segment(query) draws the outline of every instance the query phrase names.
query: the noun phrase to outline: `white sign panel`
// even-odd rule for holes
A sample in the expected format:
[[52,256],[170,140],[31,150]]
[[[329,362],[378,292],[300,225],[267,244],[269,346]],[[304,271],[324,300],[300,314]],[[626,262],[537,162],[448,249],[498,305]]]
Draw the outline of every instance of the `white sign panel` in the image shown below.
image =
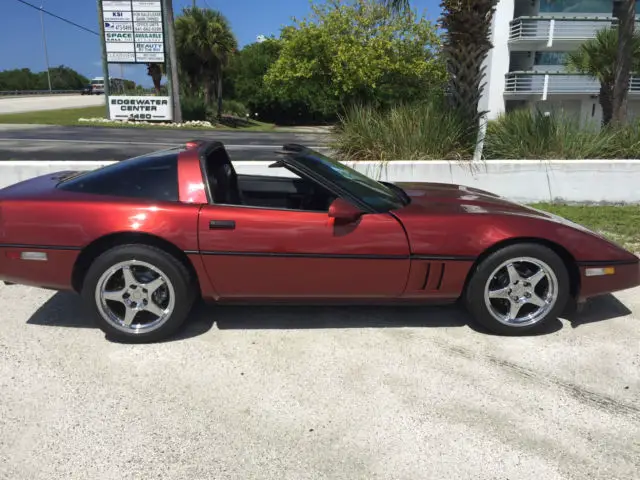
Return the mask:
[[162,52],[154,53],[136,52],[135,56],[136,56],[138,62],[143,63],[160,63],[164,61],[164,53]]
[[162,33],[145,33],[136,31],[135,36],[135,41],[141,43],[163,43],[163,37]]
[[132,43],[108,43],[106,46],[107,52],[134,52],[134,44]]
[[163,33],[163,26],[161,22],[155,23],[148,22],[144,23],[135,23],[135,32],[148,32]]
[[133,12],[133,22],[151,22],[162,23],[162,16],[161,12]]
[[131,11],[131,2],[127,0],[122,0],[106,1],[102,1],[103,11]]
[[103,17],[104,21],[132,21],[133,17],[131,11],[103,11]]
[[105,37],[108,43],[123,43],[121,42],[133,43],[133,32],[106,32]]
[[104,24],[104,37],[107,53],[107,61],[113,63],[165,63],[162,6],[161,0],[136,1],[128,0],[102,0],[102,5]]
[[131,119],[147,121],[172,121],[171,101],[170,97],[152,96],[113,96],[109,98],[109,114],[111,120],[118,120]]
[[164,49],[164,45],[161,43],[136,43],[135,46],[136,52],[145,53],[163,53]]
[[161,12],[161,0],[157,0],[155,1],[132,1],[132,11],[152,11]]
[[136,63],[136,56],[135,52],[107,52],[107,62],[114,63]]
[[105,33],[110,32],[133,32],[133,24],[128,22],[104,22]]

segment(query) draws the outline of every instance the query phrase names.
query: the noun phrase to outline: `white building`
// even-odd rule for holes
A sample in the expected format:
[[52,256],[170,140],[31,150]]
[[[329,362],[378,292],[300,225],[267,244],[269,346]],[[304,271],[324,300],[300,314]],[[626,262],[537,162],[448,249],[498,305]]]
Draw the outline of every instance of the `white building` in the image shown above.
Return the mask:
[[[597,31],[612,24],[613,0],[500,0],[496,10],[492,32],[493,49],[488,56],[484,94],[479,106],[480,110],[489,111],[489,119],[496,119],[501,113],[525,106],[543,111],[560,111],[579,116],[583,124],[600,125],[602,114],[598,101],[599,83],[591,77],[567,73],[563,65],[563,58],[566,52],[576,49],[584,41],[594,37]],[[629,117],[635,117],[640,111],[640,77],[632,77],[629,98]]]

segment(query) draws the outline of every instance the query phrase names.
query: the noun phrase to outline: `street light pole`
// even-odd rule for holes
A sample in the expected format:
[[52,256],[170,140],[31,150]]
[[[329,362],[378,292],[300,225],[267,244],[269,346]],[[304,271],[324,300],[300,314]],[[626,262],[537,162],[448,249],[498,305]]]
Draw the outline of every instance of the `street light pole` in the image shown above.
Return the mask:
[[52,92],[52,88],[49,63],[47,46],[46,39],[45,29],[44,24],[43,9],[43,5],[41,2],[40,11],[40,16],[43,44],[45,59],[46,66],[47,70],[48,85],[50,93]]

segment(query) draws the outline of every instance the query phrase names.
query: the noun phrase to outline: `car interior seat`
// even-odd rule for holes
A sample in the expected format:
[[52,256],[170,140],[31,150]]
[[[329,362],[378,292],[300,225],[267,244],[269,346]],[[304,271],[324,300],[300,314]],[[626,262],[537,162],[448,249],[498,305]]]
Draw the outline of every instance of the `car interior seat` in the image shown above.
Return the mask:
[[243,201],[242,194],[238,184],[237,174],[225,149],[221,147],[211,152],[207,161],[207,173],[214,202],[220,204],[242,205]]

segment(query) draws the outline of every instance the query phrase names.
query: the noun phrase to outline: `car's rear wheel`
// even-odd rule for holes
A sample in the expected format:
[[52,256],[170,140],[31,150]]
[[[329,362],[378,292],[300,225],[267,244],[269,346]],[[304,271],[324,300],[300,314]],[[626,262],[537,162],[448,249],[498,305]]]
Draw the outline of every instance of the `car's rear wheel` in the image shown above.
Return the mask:
[[121,245],[108,250],[93,261],[83,282],[82,295],[92,310],[97,324],[109,337],[119,341],[138,342],[152,342],[167,338],[173,334],[181,327],[191,311],[195,298],[195,289],[193,280],[184,264],[167,252],[150,246],[140,245]]
[[542,331],[562,313],[570,297],[570,281],[567,269],[563,261],[553,250],[538,244],[524,243],[507,246],[491,254],[481,262],[473,273],[465,293],[467,307],[476,321],[494,333],[505,335],[518,335]]

